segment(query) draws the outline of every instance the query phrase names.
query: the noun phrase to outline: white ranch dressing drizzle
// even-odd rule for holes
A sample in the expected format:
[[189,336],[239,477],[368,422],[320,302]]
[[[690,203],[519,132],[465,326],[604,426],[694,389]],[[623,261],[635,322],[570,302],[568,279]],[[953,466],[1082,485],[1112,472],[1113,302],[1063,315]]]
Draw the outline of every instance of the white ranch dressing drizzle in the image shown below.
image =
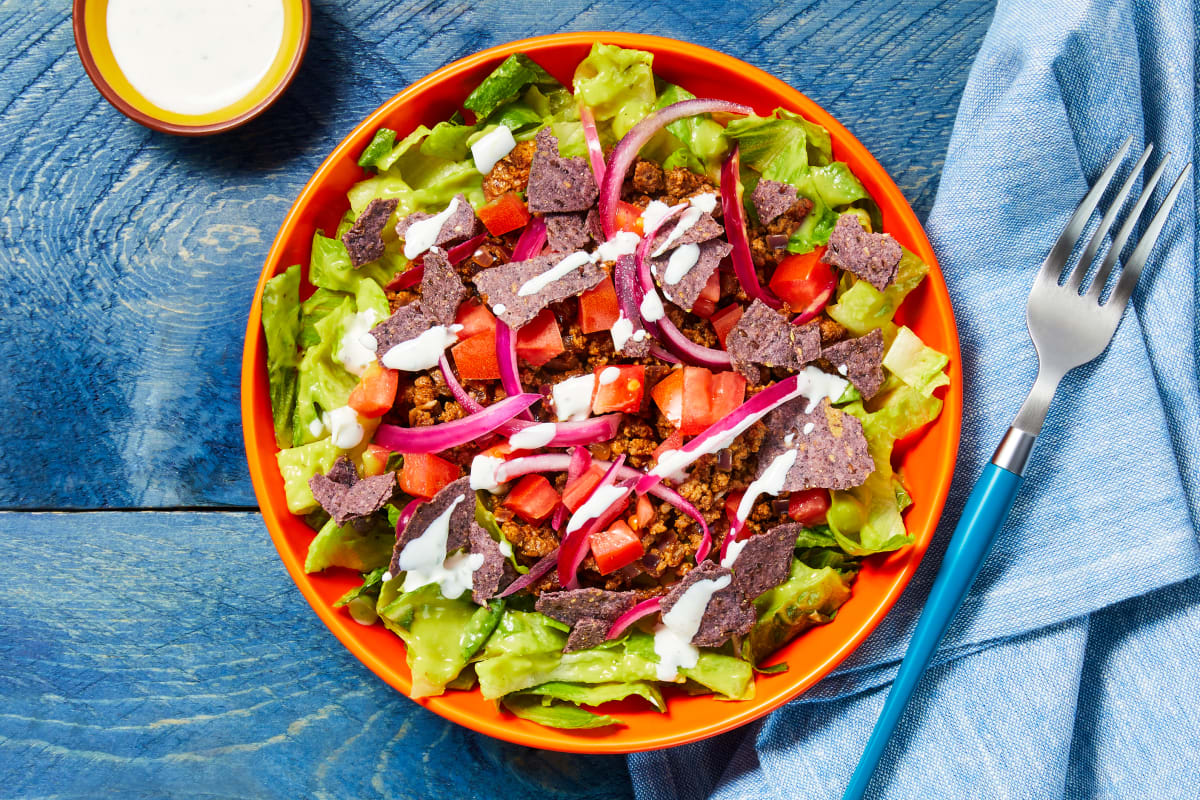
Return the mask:
[[443,226],[456,211],[459,203],[458,197],[454,197],[443,211],[431,217],[412,224],[405,232],[404,254],[407,259],[413,259],[430,249],[434,244]]
[[509,154],[516,147],[516,142],[510,130],[505,125],[499,125],[496,129],[483,136],[471,146],[472,157],[476,168],[480,173],[485,175],[491,171],[497,162]]
[[636,233],[624,231],[618,231],[612,238],[599,245],[595,252],[599,262],[606,262],[615,261],[620,255],[629,255],[634,254],[641,239]]
[[327,411],[323,416],[323,424],[330,430],[332,443],[341,450],[348,450],[360,445],[365,434],[365,430],[359,422],[356,411],[348,406],[344,406]]
[[[765,493],[776,496],[782,492],[788,472],[795,463],[798,453],[797,449],[789,449],[775,457],[763,472],[761,476],[752,481],[745,491],[736,511],[737,521],[742,522],[747,519],[759,495]],[[728,566],[723,560],[722,566]]]
[[590,414],[592,396],[594,392],[596,379],[594,373],[566,379],[556,384],[552,389],[552,393],[557,421],[577,421],[587,419]]
[[724,575],[716,579],[702,579],[693,584],[684,592],[668,612],[662,615],[661,621],[654,629],[654,650],[659,659],[656,670],[658,681],[674,681],[678,679],[678,668],[688,669],[696,666],[699,656],[699,649],[690,642],[699,629],[703,615],[713,595],[730,584],[730,576]]
[[599,376],[599,384],[605,386],[613,383],[620,377],[621,371],[619,368],[613,366],[609,366],[602,370]]
[[284,8],[280,0],[211,0],[201,3],[160,0],[109,0],[106,12],[107,39],[120,70],[138,92],[163,109],[182,114],[205,114],[222,109],[248,95],[267,73],[284,41]]
[[525,428],[509,436],[509,443],[515,450],[532,450],[544,447],[553,439],[557,432],[557,426],[552,423],[538,423]]
[[655,290],[652,289],[645,294],[639,307],[639,310],[644,320],[650,322],[654,322],[660,320],[665,316],[665,309],[661,299]]
[[725,555],[720,562],[721,566],[728,568],[732,567],[737,558],[748,543],[749,538],[734,541],[729,544]]
[[595,261],[595,255],[580,251],[571,254],[562,259],[554,266],[542,273],[531,278],[519,287],[517,294],[522,297],[533,295],[543,290],[552,283],[585,265]]
[[814,423],[808,421],[804,426],[802,431],[805,436],[811,434],[814,429]]
[[700,248],[698,244],[686,244],[678,247],[670,255],[666,269],[662,277],[666,284],[678,284],[697,264],[700,256]]
[[572,515],[566,527],[565,534],[568,535],[580,529],[593,520],[599,517],[611,506],[626,494],[627,489],[611,484],[610,485],[598,486],[583,504]]
[[472,459],[469,485],[472,490],[485,490],[494,494],[500,493],[505,485],[498,481],[496,476],[497,470],[504,463],[504,459],[485,455],[477,455]]
[[472,588],[472,573],[484,564],[484,554],[457,553],[448,556],[446,552],[449,534],[449,524],[453,511],[464,498],[460,494],[438,517],[433,520],[421,535],[409,542],[402,551],[398,560],[398,567],[406,573],[402,590],[407,592],[435,582],[445,598],[453,600]]
[[648,231],[655,229],[667,215],[670,211],[671,207],[661,201],[656,200],[652,200],[643,211],[641,215],[643,226],[643,230]]
[[438,362],[445,349],[457,342],[457,331],[463,327],[456,324],[451,326],[437,325],[425,331],[416,337],[393,346],[379,360],[387,368],[411,372],[415,372],[433,368]]
[[368,365],[376,359],[375,347],[369,345],[376,345],[374,338],[368,333],[378,321],[378,313],[373,309],[366,309],[353,315],[346,325],[335,356],[351,373],[361,376]]
[[716,207],[716,195],[709,193],[704,193],[693,197],[688,200],[689,206],[682,214],[680,219],[665,241],[652,253],[652,257],[657,258],[667,251],[680,238],[689,230],[697,224],[703,213],[711,213]]
[[[757,421],[760,415],[749,415],[726,432],[710,438],[694,451],[671,450],[661,453],[657,464],[648,474],[680,482],[686,479],[688,468],[703,455],[714,454],[730,446],[734,440]],[[836,400],[844,391],[848,383],[844,379],[823,372],[810,364],[799,372],[796,390],[784,397],[777,406],[802,395],[810,400],[805,413],[810,413],[823,399]]]
[[625,317],[623,312],[619,312],[618,320],[614,323],[610,331],[613,341],[615,351],[619,352],[623,350],[629,339],[633,337],[634,333],[632,321]]

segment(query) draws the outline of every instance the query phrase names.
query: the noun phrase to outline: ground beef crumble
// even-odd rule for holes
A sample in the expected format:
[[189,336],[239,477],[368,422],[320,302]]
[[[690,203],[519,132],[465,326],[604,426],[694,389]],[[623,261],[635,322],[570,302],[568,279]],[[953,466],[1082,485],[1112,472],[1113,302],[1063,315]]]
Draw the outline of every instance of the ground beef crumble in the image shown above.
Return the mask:
[[528,184],[530,167],[537,146],[533,140],[518,143],[511,152],[494,165],[493,169],[483,178],[483,190],[485,198],[489,201],[493,200],[510,191],[524,192]]

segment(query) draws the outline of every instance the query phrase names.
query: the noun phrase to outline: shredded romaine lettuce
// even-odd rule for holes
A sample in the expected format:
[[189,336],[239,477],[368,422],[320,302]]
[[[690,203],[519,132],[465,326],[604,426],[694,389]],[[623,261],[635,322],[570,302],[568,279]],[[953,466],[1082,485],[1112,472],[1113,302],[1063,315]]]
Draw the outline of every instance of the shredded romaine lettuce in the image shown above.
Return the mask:
[[281,448],[292,447],[292,416],[296,398],[298,366],[301,358],[296,344],[300,336],[299,265],[295,265],[269,280],[264,287],[261,318],[267,347],[267,361],[270,396],[273,414],[276,443]]
[[541,697],[528,694],[514,694],[502,698],[501,703],[514,715],[548,727],[563,729],[587,729],[605,727],[621,724],[619,720],[610,716],[593,713],[584,709],[573,703],[555,702],[549,697]]
[[305,563],[305,572],[311,574],[332,567],[343,567],[362,572],[366,572],[384,567],[390,559],[395,538],[393,529],[386,525],[386,521],[373,521],[361,529],[353,523],[338,527],[331,518],[322,528],[310,543]]
[[464,107],[471,110],[481,119],[489,116],[502,105],[519,97],[526,87],[533,86],[551,90],[561,88],[561,84],[543,68],[524,54],[517,53],[510,56],[474,89],[463,102]]
[[277,453],[277,461],[284,484],[285,495],[289,511],[294,514],[303,515],[316,509],[318,505],[307,482],[316,474],[328,472],[341,452],[328,438],[315,442],[282,450]]
[[937,387],[949,384],[949,378],[943,371],[948,363],[948,356],[926,346],[917,335],[905,326],[900,326],[883,358],[883,366],[925,396],[930,396]]
[[788,581],[763,593],[754,601],[758,619],[748,638],[748,647],[754,662],[758,662],[809,627],[829,621],[850,594],[849,585],[838,571],[829,567],[815,569],[798,560],[793,560]]
[[653,110],[657,99],[652,68],[653,55],[648,52],[595,42],[589,54],[575,69],[573,84],[576,97],[581,99],[592,109],[603,140],[617,141]]

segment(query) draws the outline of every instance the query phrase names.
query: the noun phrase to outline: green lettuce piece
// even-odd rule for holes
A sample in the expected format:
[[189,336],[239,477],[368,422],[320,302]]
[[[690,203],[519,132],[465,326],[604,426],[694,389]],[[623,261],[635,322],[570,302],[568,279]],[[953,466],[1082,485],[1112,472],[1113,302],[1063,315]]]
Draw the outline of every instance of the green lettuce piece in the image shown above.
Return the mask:
[[548,727],[564,729],[586,729],[604,727],[621,724],[619,720],[610,716],[593,713],[570,703],[557,703],[548,698],[519,694],[502,698],[501,703],[516,716]]
[[292,446],[292,416],[296,398],[298,367],[300,358],[297,345],[300,329],[300,307],[299,296],[300,266],[294,265],[266,282],[262,299],[262,324],[267,347],[268,376],[276,442],[281,449]]
[[396,131],[386,128],[379,128],[372,140],[362,152],[358,160],[359,166],[365,168],[379,168],[379,162],[391,153],[395,143]]
[[664,160],[662,166],[665,171],[669,171],[680,167],[688,169],[693,172],[700,174],[705,172],[705,165],[701,163],[695,155],[687,147],[680,147],[671,152]]
[[804,528],[798,533],[795,545],[796,549],[801,549],[819,547],[829,547],[836,546],[836,542],[831,532],[827,526],[823,525],[819,525],[809,528]]
[[[383,296],[381,287],[389,282],[394,274],[378,261],[367,264],[358,269],[353,268],[348,251],[340,239],[328,238],[318,233],[314,234],[308,278],[311,283],[315,286],[330,290],[358,294],[364,284],[375,283],[374,289],[379,291],[379,297]],[[386,313],[386,297],[382,302]]]
[[305,572],[309,574],[319,572],[331,567],[343,567],[362,572],[368,572],[386,566],[390,560],[395,540],[394,529],[388,527],[385,521],[373,521],[362,530],[352,523],[340,527],[331,519],[322,528],[310,543],[305,562]]
[[943,371],[949,360],[947,356],[926,346],[917,335],[905,326],[901,326],[898,330],[883,358],[883,366],[925,396],[930,396],[937,387],[949,384],[949,378]]
[[827,313],[857,336],[862,336],[876,328],[882,328],[886,340],[893,335],[896,327],[891,321],[897,309],[910,292],[918,286],[928,272],[928,266],[910,251],[903,250],[894,282],[881,293],[866,282],[851,276],[839,287],[837,303],[828,308]]
[[[685,679],[685,686],[695,688],[697,684],[704,690],[696,689],[693,693],[717,693],[727,699],[738,700],[752,699],[754,693],[753,672],[751,665],[742,660],[709,648],[700,648],[697,664],[691,668],[679,668],[679,676]],[[656,665],[660,660],[654,649],[654,639],[652,635],[635,629],[629,635],[624,647],[627,652]]]
[[510,609],[505,610],[484,648],[482,655],[484,659],[497,658],[507,655],[520,656],[539,653],[560,653],[565,644],[569,630],[568,626],[539,613]]
[[334,604],[335,608],[342,607],[361,597],[367,597],[373,601],[377,599],[386,569],[386,565],[378,567],[370,572],[363,575],[363,581],[361,585],[347,591]]
[[905,383],[899,377],[889,376],[879,392],[870,402],[870,424],[884,432],[894,440],[903,439],[936,419],[942,409],[942,402],[939,398],[927,395]]
[[[723,126],[711,119],[711,115],[706,114],[680,119],[665,127],[683,146],[684,153],[690,155],[692,164],[664,164],[664,168],[670,169],[676,166],[687,166],[695,172],[702,174],[716,175],[729,149],[729,142]],[[656,101],[656,108],[662,108],[686,100],[695,99],[695,95],[673,84],[667,84]],[[674,152],[668,159],[675,157]]]
[[765,592],[754,601],[758,620],[747,638],[749,651],[755,664],[810,627],[830,621],[837,610],[850,597],[850,586],[837,571],[829,567],[815,569],[797,560],[793,560],[788,581]]
[[316,474],[328,472],[336,459],[342,452],[328,438],[316,442],[278,451],[276,458],[283,481],[288,509],[293,514],[302,515],[316,509],[318,505],[308,485],[309,480]]
[[666,712],[665,700],[656,684],[646,681],[634,681],[620,683],[586,684],[551,682],[524,690],[519,694],[543,696],[581,705],[595,706],[633,696],[642,696],[658,711]]
[[[470,660],[478,653],[488,640],[494,631],[503,615],[506,604],[505,599],[493,599],[480,609],[486,613],[475,613],[464,630],[461,638],[462,652],[464,658]],[[467,593],[462,596],[469,599],[471,593]]]
[[349,372],[335,356],[346,323],[355,312],[353,298],[344,295],[340,304],[313,325],[318,341],[307,348],[298,368],[298,379],[293,427],[293,438],[296,443],[307,444],[324,435],[322,430],[315,435],[310,426],[322,413],[345,405],[359,378]]
[[807,178],[809,171],[806,129],[800,120],[774,114],[768,117],[752,115],[731,120],[725,128],[725,135],[739,144],[740,161],[743,167],[753,169],[765,178],[791,184],[799,188],[799,184]]
[[602,135],[607,132],[610,140],[617,141],[653,110],[657,99],[652,69],[653,55],[648,52],[599,43],[595,43],[587,57],[577,65],[573,81],[575,97],[582,99],[592,110]]
[[448,121],[438,123],[430,132],[420,144],[420,152],[425,155],[452,161],[461,161],[467,157],[468,151],[468,141],[477,131],[476,127]]
[[561,84],[539,65],[524,54],[517,53],[510,56],[474,89],[463,103],[464,107],[474,112],[479,119],[485,118],[502,105],[519,97],[528,86],[536,86],[550,90],[561,88]]
[[815,166],[810,168],[809,172],[813,188],[821,197],[825,204],[831,207],[845,206],[860,200],[869,200],[870,196],[861,182],[850,170],[845,162],[834,162],[824,166]]
[[321,288],[317,288],[312,295],[301,304],[298,343],[301,348],[307,348],[319,342],[320,338],[315,326],[317,323],[341,304],[346,294]]
[[430,584],[399,595],[404,576],[398,575],[380,589],[379,616],[386,626],[404,641],[413,681],[412,696],[416,698],[442,694],[449,683],[456,678],[467,664],[490,620],[497,616],[494,607],[482,607],[472,603],[469,592],[456,599],[443,598],[437,584]]
[[475,520],[482,527],[499,543],[502,553],[506,553],[509,561],[519,574],[526,574],[529,569],[518,562],[510,543],[504,534],[488,505],[491,501],[489,493],[476,491],[476,503]]
[[476,663],[476,670],[482,695],[487,699],[494,699],[534,686],[551,682],[590,683],[603,683],[654,680],[656,673],[654,663],[630,651],[625,647],[596,648],[568,653],[551,651],[522,654],[511,653],[488,657],[494,643],[489,640],[483,659]]

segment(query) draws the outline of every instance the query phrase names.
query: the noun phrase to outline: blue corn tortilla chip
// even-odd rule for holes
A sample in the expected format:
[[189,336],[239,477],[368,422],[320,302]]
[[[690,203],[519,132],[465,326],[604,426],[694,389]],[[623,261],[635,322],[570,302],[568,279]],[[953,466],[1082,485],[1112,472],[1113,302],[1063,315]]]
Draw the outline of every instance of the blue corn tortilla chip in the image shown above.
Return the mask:
[[774,410],[764,418],[767,432],[758,454],[756,477],[760,477],[774,459],[789,450],[795,450],[797,455],[784,480],[782,491],[798,491],[811,488],[843,490],[861,485],[875,468],[860,421],[851,415],[841,412],[825,400],[810,413],[804,413],[810,401],[803,397],[798,397]]
[[706,285],[710,277],[719,265],[721,260],[731,253],[732,247],[725,240],[712,239],[698,243],[699,255],[696,264],[675,284],[666,283],[664,277],[670,256],[675,249],[656,259],[650,259],[652,270],[656,276],[666,298],[680,307],[690,311]]
[[826,252],[822,257],[823,262],[837,266],[854,274],[866,281],[881,292],[894,281],[902,253],[901,247],[889,234],[867,233],[856,214],[848,213],[840,217],[829,239]]
[[[461,193],[453,198],[458,201],[454,213],[443,223],[432,245],[443,247],[465,241],[483,232],[483,228],[467,198]],[[395,229],[399,237],[403,239],[407,231],[414,223],[431,218],[436,215],[423,212],[415,212],[400,220]]]
[[444,251],[434,247],[423,256],[424,271],[421,284],[420,308],[431,324],[449,325],[454,322],[457,310],[467,296],[468,292],[455,269],[451,266]]
[[822,349],[821,356],[840,374],[847,378],[858,390],[864,399],[869,399],[877,393],[884,381],[882,362],[884,347],[883,335],[881,329],[876,329],[861,337],[841,341]]
[[470,477],[463,477],[447,485],[431,499],[418,507],[412,518],[397,537],[389,570],[394,574],[400,572],[399,563],[400,555],[409,542],[421,536],[433,521],[449,508],[458,498],[463,498],[454,508],[449,521],[449,533],[447,539],[447,554],[468,546],[471,526],[475,518],[476,497],[470,486]]
[[726,346],[734,368],[753,384],[759,383],[762,376],[759,366],[799,369],[820,356],[820,336],[819,323],[815,320],[800,326],[791,324],[784,315],[756,298],[726,337]]
[[565,158],[560,155],[557,138],[547,126],[536,135],[536,150],[531,163],[526,195],[529,211],[539,213],[552,213],[585,211],[595,204],[598,198],[598,188],[587,160],[581,157]]
[[753,605],[732,582],[732,572],[728,569],[710,561],[706,561],[690,572],[665,595],[661,607],[661,614],[668,613],[688,589],[700,580],[716,580],[726,576],[731,576],[730,585],[713,593],[704,611],[699,628],[690,643],[697,646],[719,647],[731,637],[746,635],[755,623],[756,617]]
[[398,205],[398,199],[373,199],[358,216],[350,230],[343,234],[342,240],[346,247],[353,267],[357,268],[377,259],[383,255],[385,246],[381,235],[387,221]]
[[469,532],[469,549],[472,554],[483,554],[484,562],[472,575],[472,600],[479,605],[484,605],[516,577],[516,571],[500,551],[498,543],[477,523],[472,520]]
[[586,263],[531,294],[523,296],[518,294],[520,287],[531,279],[553,268],[570,255],[551,254],[522,261],[491,267],[476,274],[473,279],[475,285],[497,318],[515,330],[532,319],[550,304],[576,295],[599,284],[607,274],[602,268],[591,262]]
[[415,338],[429,329],[433,323],[425,314],[419,300],[400,307],[386,319],[376,325],[370,332],[376,343],[375,351],[380,358],[393,347],[401,343]]
[[796,540],[803,527],[796,523],[786,523],[767,532],[754,535],[749,538],[732,564],[733,579],[732,584],[748,599],[752,600],[766,591],[783,583],[789,577]]
[[342,526],[354,520],[366,517],[382,509],[393,496],[398,487],[395,473],[390,472],[360,480],[352,463],[343,456],[338,459],[327,473],[313,476],[308,482],[315,499],[331,517],[337,525]]
[[538,598],[535,605],[537,611],[562,623],[573,626],[585,619],[595,619],[611,622],[632,608],[636,602],[636,594],[632,591],[619,592],[590,588],[577,589],[552,592],[543,592]]
[[[686,244],[698,244],[712,240],[724,233],[723,227],[708,212],[702,212],[696,222],[671,243],[670,250]],[[680,219],[676,218],[659,228],[649,249],[649,253],[654,254],[666,243]],[[669,250],[655,258],[662,258],[669,254]]]
[[583,618],[572,627],[566,643],[563,649],[565,654],[598,646],[606,641],[608,631],[612,623],[604,620],[593,618]]
[[553,252],[568,253],[587,248],[593,242],[593,235],[587,219],[582,213],[546,214],[545,219],[548,245]]
[[761,224],[765,226],[789,210],[795,203],[798,197],[798,190],[789,184],[768,179],[761,179],[752,193],[751,198]]

